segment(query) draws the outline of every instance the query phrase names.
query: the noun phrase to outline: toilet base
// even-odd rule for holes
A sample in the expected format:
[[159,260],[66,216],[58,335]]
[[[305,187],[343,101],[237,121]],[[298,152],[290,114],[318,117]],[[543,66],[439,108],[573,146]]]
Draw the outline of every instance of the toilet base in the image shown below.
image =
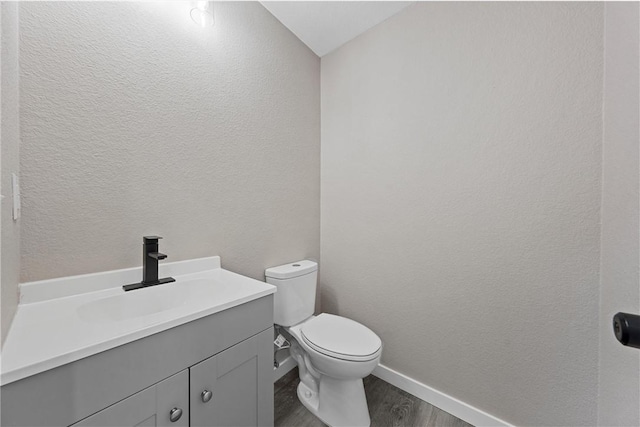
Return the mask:
[[362,379],[340,380],[325,376],[321,376],[319,384],[319,392],[315,392],[301,381],[298,386],[297,394],[300,401],[309,411],[323,422],[331,427],[370,427],[370,419]]

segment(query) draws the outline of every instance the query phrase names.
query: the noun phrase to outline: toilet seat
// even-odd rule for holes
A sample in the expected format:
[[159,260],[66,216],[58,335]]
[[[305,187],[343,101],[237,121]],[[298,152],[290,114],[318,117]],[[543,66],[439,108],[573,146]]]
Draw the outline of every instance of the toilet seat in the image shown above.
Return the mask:
[[375,333],[365,326],[353,320],[339,316],[323,313],[304,323],[300,330],[301,337],[309,347],[322,354],[339,359],[356,362],[372,360],[379,356],[382,344],[380,339]]

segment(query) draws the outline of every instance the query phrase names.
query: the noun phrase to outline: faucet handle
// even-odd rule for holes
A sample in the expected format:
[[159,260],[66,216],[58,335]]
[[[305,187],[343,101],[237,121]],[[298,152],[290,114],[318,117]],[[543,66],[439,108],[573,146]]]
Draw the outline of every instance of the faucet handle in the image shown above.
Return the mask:
[[162,260],[167,258],[167,255],[159,252],[152,252],[147,255],[153,258],[158,260]]
[[159,239],[162,239],[162,237],[158,236],[144,236],[143,239],[144,244],[150,244],[157,243]]

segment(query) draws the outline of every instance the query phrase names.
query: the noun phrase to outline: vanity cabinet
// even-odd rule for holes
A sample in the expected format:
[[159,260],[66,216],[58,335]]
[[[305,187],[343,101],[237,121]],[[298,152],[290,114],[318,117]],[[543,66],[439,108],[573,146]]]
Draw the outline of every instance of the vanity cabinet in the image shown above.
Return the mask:
[[[2,426],[30,426],[35,427],[78,426],[272,426],[274,421],[273,402],[273,328],[273,295],[268,295],[79,360],[2,386]],[[173,408],[182,410],[180,418],[171,423],[170,416]]]

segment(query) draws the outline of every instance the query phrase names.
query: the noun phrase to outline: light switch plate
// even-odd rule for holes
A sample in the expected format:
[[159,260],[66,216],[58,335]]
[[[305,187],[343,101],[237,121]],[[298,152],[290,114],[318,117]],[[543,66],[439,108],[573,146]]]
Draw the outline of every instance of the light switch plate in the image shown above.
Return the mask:
[[19,180],[18,176],[14,173],[12,173],[12,182],[13,204],[13,221],[17,220],[20,216],[21,206],[21,202]]

